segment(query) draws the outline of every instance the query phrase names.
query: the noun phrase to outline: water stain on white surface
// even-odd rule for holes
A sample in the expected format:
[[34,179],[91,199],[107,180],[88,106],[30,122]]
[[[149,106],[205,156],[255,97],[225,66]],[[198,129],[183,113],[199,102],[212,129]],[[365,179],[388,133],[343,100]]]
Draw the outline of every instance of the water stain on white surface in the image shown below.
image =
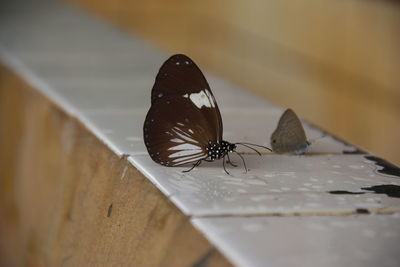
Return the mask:
[[352,169],[356,169],[356,170],[364,168],[364,166],[362,165],[349,165],[348,167]]
[[259,179],[249,179],[249,180],[245,182],[250,185],[255,185],[262,186],[267,185],[267,182]]
[[302,192],[312,191],[310,189],[302,187],[296,189]]
[[265,200],[273,198],[271,196],[265,195],[254,195],[250,196],[250,198],[251,200],[256,202]]
[[264,173],[264,177],[270,177],[283,176],[292,177],[296,177],[296,173],[295,172],[277,171],[271,171],[273,172],[269,172],[265,174]]
[[244,189],[237,189],[236,191],[239,193],[246,193],[248,192]]

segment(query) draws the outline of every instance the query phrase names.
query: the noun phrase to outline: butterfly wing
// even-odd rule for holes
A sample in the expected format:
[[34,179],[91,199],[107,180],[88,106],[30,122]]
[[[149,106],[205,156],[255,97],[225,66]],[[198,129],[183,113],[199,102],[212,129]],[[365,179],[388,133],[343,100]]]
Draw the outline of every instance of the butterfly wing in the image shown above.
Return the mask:
[[175,97],[179,98],[183,97],[188,98],[193,102],[198,110],[209,121],[210,127],[217,130],[215,140],[222,140],[223,125],[219,109],[214,96],[210,88],[208,83],[203,74],[196,64],[188,57],[186,55],[176,54],[167,59],[161,67],[156,77],[156,80],[152,90],[151,101],[153,105],[167,97]]
[[144,141],[151,158],[158,163],[167,166],[177,166],[207,158],[206,145],[210,142],[222,141],[222,119],[217,104],[206,80],[200,70],[191,59],[184,55],[174,55],[167,60],[161,67],[152,90],[152,105],[146,117],[144,127]]
[[290,152],[299,153],[303,153],[309,144],[306,137],[304,129],[299,119],[292,109],[287,109],[283,114],[279,120],[278,125],[276,129],[271,136],[271,144],[273,151],[280,153],[286,153]]

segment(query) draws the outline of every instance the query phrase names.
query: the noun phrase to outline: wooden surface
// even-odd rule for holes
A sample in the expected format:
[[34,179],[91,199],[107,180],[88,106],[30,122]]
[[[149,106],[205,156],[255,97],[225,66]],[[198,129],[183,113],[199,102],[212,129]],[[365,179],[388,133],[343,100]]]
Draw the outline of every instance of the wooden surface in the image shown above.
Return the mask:
[[400,82],[400,4],[396,1],[344,1],[322,0],[284,1],[185,1],[181,0],[167,1],[120,1],[69,0],[98,14],[119,26],[152,41],[157,45],[172,52],[187,53],[202,66],[280,105],[293,108],[300,116],[322,127],[340,137],[394,162],[400,164]]
[[230,266],[226,259],[191,225],[189,218],[183,215],[161,192],[123,158],[119,158],[95,137],[76,120],[67,115],[34,89],[4,67],[0,65],[0,241],[0,266]]

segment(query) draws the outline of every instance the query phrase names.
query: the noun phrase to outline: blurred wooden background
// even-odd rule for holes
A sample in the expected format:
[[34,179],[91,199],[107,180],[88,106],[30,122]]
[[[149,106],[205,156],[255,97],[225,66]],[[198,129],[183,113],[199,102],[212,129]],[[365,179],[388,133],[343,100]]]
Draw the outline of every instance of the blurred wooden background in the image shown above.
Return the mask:
[[173,53],[187,53],[203,68],[220,75],[282,106],[293,108],[300,116],[338,136],[400,165],[400,5],[399,1],[341,0],[263,1],[259,0],[247,1],[234,0],[210,1],[159,0],[143,1],[121,0],[69,0],[105,18],[119,26],[152,41],[158,46]]

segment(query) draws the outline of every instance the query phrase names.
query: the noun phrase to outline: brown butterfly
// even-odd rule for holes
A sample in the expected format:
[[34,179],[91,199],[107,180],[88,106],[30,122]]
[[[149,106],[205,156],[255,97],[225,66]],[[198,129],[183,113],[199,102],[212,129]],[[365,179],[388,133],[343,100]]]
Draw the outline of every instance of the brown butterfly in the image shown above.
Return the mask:
[[181,54],[172,56],[164,62],[157,74],[151,97],[151,106],[145,120],[143,129],[145,145],[151,158],[156,162],[165,166],[178,166],[190,163],[194,163],[188,172],[205,161],[211,162],[222,158],[224,170],[228,173],[225,167],[225,156],[232,166],[236,166],[230,160],[228,152],[235,152],[240,156],[247,171],[243,157],[235,151],[238,144],[248,147],[248,143],[231,143],[223,140],[223,126],[220,112],[214,96],[207,81],[198,67],[189,57]]

